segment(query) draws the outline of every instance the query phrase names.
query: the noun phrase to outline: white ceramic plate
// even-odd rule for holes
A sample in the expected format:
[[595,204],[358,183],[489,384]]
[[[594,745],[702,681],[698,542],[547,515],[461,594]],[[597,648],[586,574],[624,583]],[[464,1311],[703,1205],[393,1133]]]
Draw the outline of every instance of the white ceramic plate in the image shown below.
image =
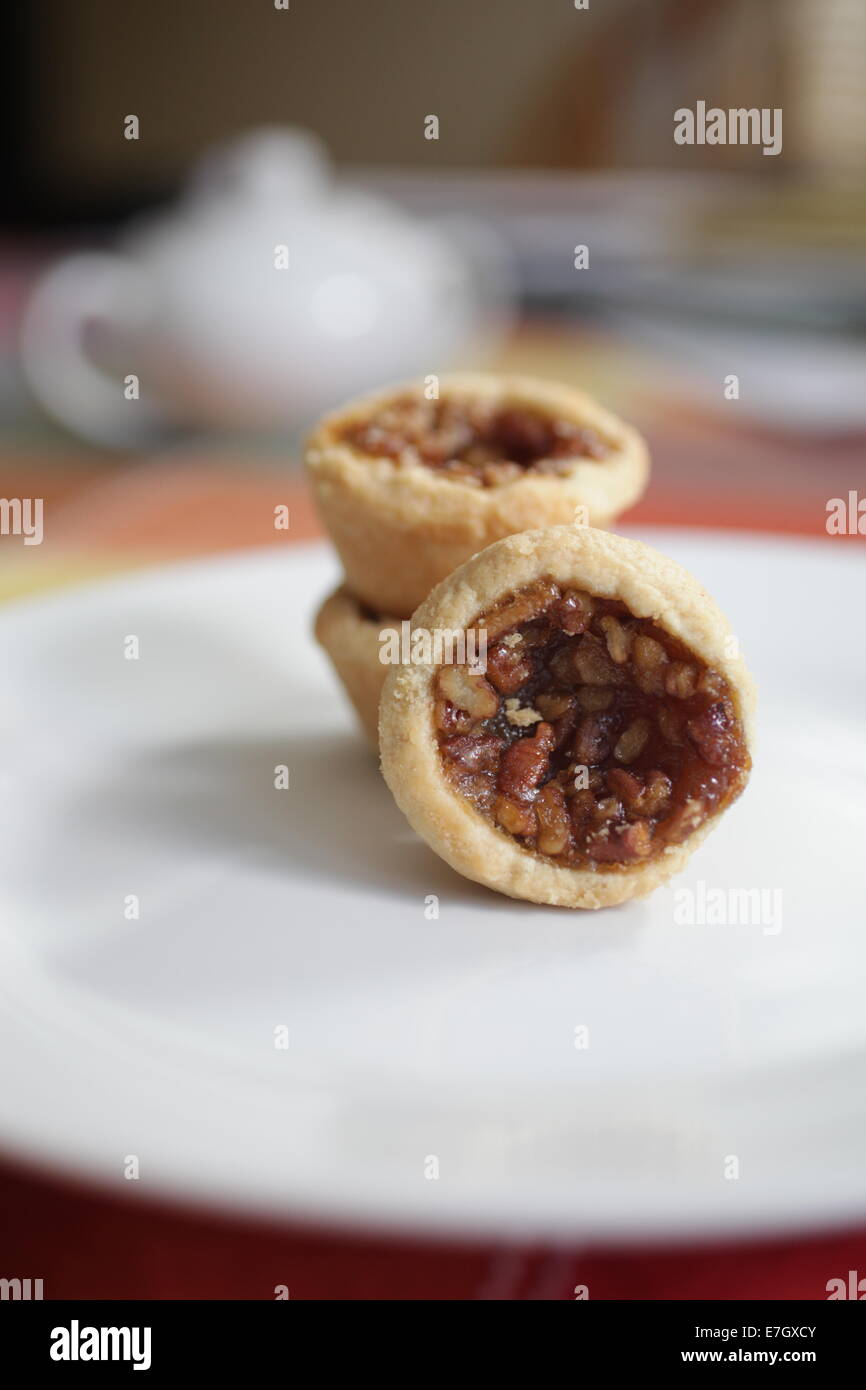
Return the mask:
[[[0,949],[0,1137],[5,1149],[110,1185],[276,1214],[433,1230],[626,1239],[810,1226],[866,1217],[866,1141],[863,860],[866,835],[863,621],[866,570],[851,545],[661,532],[647,537],[692,568],[725,607],[761,687],[760,741],[752,785],[678,880],[644,903],[590,915],[511,902],[459,878],[413,836],[392,801],[309,634],[312,611],[336,573],[324,547],[295,547],[147,572],[0,610],[0,712],[6,761]],[[682,923],[684,887],[708,905],[741,890],[767,890],[762,910],[741,924]],[[274,789],[274,768],[289,766],[290,790]],[[138,1157],[140,1181],[123,1180],[126,1156]],[[139,638],[140,659],[124,659],[126,636]],[[424,915],[429,895],[439,897],[438,920]],[[124,915],[131,894],[141,902],[138,920]]]

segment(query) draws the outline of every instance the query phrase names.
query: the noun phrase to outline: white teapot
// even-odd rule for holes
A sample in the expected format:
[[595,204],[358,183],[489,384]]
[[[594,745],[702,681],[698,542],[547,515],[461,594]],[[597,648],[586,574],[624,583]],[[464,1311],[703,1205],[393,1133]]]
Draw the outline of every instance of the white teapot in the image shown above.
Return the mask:
[[204,157],[173,215],[139,220],[130,227],[120,251],[73,254],[51,269],[37,286],[24,318],[21,347],[25,375],[36,397],[50,413],[88,440],[114,447],[148,447],[176,426],[293,433],[340,399],[381,382],[437,371],[505,317],[506,290],[477,270],[443,227],[425,226],[379,198],[331,183],[326,155],[313,136],[290,128],[253,132]]

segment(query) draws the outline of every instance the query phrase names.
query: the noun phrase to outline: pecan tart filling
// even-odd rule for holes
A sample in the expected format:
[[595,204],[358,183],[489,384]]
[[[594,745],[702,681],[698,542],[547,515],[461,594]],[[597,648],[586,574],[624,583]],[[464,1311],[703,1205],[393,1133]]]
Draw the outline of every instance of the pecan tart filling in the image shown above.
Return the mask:
[[476,622],[488,639],[486,674],[472,674],[467,667],[442,666],[437,673],[434,717],[443,769],[452,787],[522,846],[566,866],[607,871],[638,861],[648,861],[681,842],[736,798],[745,785],[750,759],[727,681],[651,620],[634,618],[622,602],[600,598],[543,579],[496,604]]
[[611,446],[596,429],[528,405],[506,404],[487,399],[447,398],[436,400],[405,394],[386,401],[368,417],[345,425],[341,438],[359,452],[372,457],[389,458],[405,466],[423,465],[436,471],[440,476],[475,487],[493,487],[519,479],[528,471],[557,476],[568,474],[576,457],[602,461],[611,451]]

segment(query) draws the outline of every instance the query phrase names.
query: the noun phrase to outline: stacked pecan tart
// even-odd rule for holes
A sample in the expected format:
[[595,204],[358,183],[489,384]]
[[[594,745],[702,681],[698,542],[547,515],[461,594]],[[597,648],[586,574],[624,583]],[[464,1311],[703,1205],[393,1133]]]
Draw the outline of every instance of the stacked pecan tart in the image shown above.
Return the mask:
[[[380,756],[386,783],[416,831],[457,871],[513,898],[593,909],[645,895],[677,871],[744,787],[748,776],[754,689],[722,613],[689,573],[648,546],[603,530],[644,491],[650,467],[641,436],[577,390],[524,378],[463,375],[441,379],[437,399],[428,399],[423,386],[408,385],[353,403],[319,423],[305,455],[321,513],[343,562],[346,582],[321,606],[315,628]],[[380,662],[380,634],[411,617],[411,632],[459,634],[468,639],[457,651],[487,652],[484,662],[457,664],[439,653],[390,667]]]

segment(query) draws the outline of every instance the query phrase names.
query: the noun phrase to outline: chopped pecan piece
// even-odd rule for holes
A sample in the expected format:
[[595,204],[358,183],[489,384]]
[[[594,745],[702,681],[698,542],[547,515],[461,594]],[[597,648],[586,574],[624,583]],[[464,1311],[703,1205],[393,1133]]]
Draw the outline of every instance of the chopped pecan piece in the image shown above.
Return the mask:
[[623,768],[614,767],[607,771],[606,776],[607,785],[612,792],[621,799],[625,807],[630,811],[636,810],[644,790],[643,781],[637,776],[627,771]]
[[536,833],[536,816],[532,805],[525,802],[518,802],[506,795],[500,794],[496,799],[494,806],[494,815],[500,826],[514,835],[529,837]]
[[552,855],[561,854],[569,844],[571,837],[571,823],[564,793],[557,787],[549,783],[540,792],[535,805],[538,822],[537,847],[541,853]]
[[522,624],[530,622],[541,617],[559,599],[559,588],[551,581],[542,581],[517,595],[503,606],[498,606],[487,617],[483,625],[486,628],[488,647],[500,637]]
[[576,761],[587,766],[596,765],[604,761],[610,753],[614,739],[609,718],[601,714],[584,716],[579,722],[573,746],[573,754]]
[[633,648],[633,657],[636,670],[636,682],[645,693],[659,695],[664,694],[664,676],[662,668],[668,663],[668,656],[660,642],[644,634],[640,634],[635,637]]
[[592,815],[595,805],[595,794],[591,788],[583,788],[574,792],[568,799],[568,805],[573,827],[576,833],[581,836],[588,821]]
[[590,595],[573,590],[565,593],[554,609],[552,615],[564,632],[569,635],[581,634],[585,631],[593,613],[593,602]]
[[493,688],[482,675],[472,673],[465,665],[441,666],[438,676],[439,689],[457,707],[464,710],[475,719],[485,719],[493,717],[499,711],[499,699]]
[[553,692],[539,694],[536,698],[537,707],[545,719],[554,721],[574,707],[574,697],[566,691],[551,691]]
[[606,778],[609,789],[621,799],[625,807],[630,813],[653,818],[658,817],[667,806],[670,797],[672,786],[670,779],[659,771],[653,771],[644,778],[621,768],[612,768],[607,771]]
[[600,618],[600,625],[605,635],[608,651],[613,661],[619,665],[623,664],[628,660],[631,650],[634,634],[631,628],[625,626],[619,619],[612,615],[605,615]]
[[560,749],[567,745],[573,737],[578,715],[577,703],[574,697],[560,692],[549,695],[539,695],[536,700],[538,708],[544,718],[553,724],[556,738],[556,750]]
[[499,770],[498,784],[500,790],[507,796],[517,800],[530,800],[547,775],[551,753],[555,745],[555,735],[552,725],[546,721],[538,724],[533,737],[524,737],[511,744],[503,755]]
[[722,766],[730,756],[732,737],[732,717],[724,702],[716,701],[699,715],[689,720],[687,724],[688,733],[705,761],[714,766]]
[[647,775],[646,786],[638,808],[641,814],[650,817],[657,817],[666,810],[672,793],[672,783],[670,778],[660,771],[654,770]]
[[459,734],[443,740],[441,745],[442,751],[447,758],[465,770],[475,772],[490,772],[498,770],[504,740],[490,735],[475,735]]
[[634,720],[620,736],[615,745],[613,751],[614,756],[620,763],[629,764],[638,757],[645,747],[649,737],[651,727],[648,719],[641,717]]
[[643,820],[620,826],[613,826],[606,832],[601,832],[591,838],[588,843],[588,849],[592,857],[602,862],[629,862],[646,858],[652,849],[652,834],[647,822]]
[[601,825],[622,820],[623,814],[623,806],[616,796],[602,797],[596,801],[593,813],[596,823]]
[[599,640],[594,636],[587,634],[582,637],[574,651],[573,664],[577,677],[584,685],[603,686],[617,682],[620,678],[618,669]]
[[486,673],[488,679],[499,692],[507,696],[515,695],[533,674],[533,667],[526,648],[522,642],[510,646],[503,642],[494,645],[487,653]]
[[680,699],[687,699],[694,695],[697,687],[697,672],[693,665],[675,660],[665,671],[665,690],[667,694]]
[[435,705],[435,724],[439,730],[448,735],[466,732],[474,726],[476,721],[465,711],[457,708],[449,700],[439,698]]

